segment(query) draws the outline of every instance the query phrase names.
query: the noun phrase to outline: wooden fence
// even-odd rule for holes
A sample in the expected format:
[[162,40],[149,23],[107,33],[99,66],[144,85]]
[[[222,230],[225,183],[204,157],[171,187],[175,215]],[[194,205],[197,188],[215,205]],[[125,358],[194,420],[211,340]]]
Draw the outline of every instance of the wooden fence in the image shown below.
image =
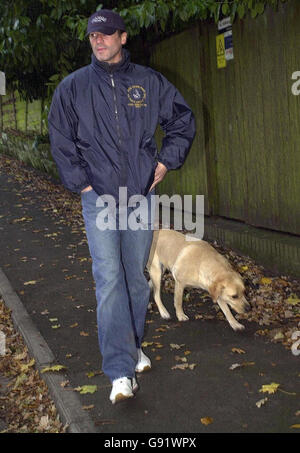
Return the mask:
[[292,75],[300,69],[300,1],[292,0],[286,4],[281,4],[277,13],[271,8],[254,20],[249,17],[244,20],[237,19],[233,25],[234,60],[227,62],[226,68],[217,69],[216,42],[217,28],[214,23],[200,23],[193,28],[160,43],[156,46],[152,59],[152,66],[167,76],[180,90],[195,112],[197,123],[197,135],[190,154],[183,168],[179,171],[171,172],[160,187],[162,193],[205,194],[205,214],[239,220],[252,225],[289,233],[300,234],[300,96],[292,93]]

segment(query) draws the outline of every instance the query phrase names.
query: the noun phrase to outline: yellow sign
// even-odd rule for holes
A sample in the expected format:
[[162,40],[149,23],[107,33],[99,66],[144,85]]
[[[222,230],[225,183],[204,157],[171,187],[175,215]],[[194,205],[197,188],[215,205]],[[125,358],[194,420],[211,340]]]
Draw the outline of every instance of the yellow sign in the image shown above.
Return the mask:
[[225,48],[225,43],[224,34],[220,34],[216,36],[216,41],[217,61],[217,66],[218,68],[222,68],[226,67]]

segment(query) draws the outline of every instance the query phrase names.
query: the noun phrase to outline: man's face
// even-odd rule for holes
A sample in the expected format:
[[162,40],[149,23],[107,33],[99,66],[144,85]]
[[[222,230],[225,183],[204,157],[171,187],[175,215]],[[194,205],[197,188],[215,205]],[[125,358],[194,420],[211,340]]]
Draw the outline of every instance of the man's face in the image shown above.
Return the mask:
[[127,33],[123,32],[121,36],[117,30],[114,34],[110,35],[106,35],[102,33],[96,32],[90,33],[89,38],[93,52],[95,56],[98,60],[102,62],[113,63],[118,63],[121,59],[121,55],[122,46],[126,43],[127,37]]

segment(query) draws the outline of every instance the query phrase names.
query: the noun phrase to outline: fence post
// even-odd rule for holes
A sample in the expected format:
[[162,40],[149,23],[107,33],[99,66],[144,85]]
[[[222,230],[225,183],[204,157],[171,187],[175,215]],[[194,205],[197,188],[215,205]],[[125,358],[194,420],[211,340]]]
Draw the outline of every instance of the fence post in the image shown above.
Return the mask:
[[17,118],[16,103],[15,94],[13,90],[12,94],[13,106],[14,115],[15,123],[15,127],[16,131],[18,129],[17,122]]
[[0,128],[1,133],[3,129],[3,111],[2,100],[2,96],[0,96],[0,115],[1,117]]
[[44,103],[44,98],[42,98],[41,103],[41,115],[40,119],[41,117],[40,124],[40,131],[42,135],[43,133],[43,119]]
[[25,110],[25,130],[27,133],[28,127],[28,99],[26,99]]
[[1,132],[3,129],[3,123],[4,125],[3,118],[3,110],[2,99],[2,95],[5,95],[6,93],[6,82],[5,73],[1,71],[0,72],[0,113],[1,117],[0,128]]

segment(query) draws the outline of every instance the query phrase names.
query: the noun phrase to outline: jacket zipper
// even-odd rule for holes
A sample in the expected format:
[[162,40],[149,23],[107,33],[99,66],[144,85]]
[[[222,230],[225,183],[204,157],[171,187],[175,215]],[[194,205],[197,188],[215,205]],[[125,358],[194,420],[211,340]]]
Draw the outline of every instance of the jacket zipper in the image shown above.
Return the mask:
[[119,117],[117,103],[116,92],[114,79],[113,74],[110,74],[111,82],[113,90],[114,107],[114,111],[115,115],[117,129],[118,141],[119,145],[121,145],[121,137],[120,130]]

